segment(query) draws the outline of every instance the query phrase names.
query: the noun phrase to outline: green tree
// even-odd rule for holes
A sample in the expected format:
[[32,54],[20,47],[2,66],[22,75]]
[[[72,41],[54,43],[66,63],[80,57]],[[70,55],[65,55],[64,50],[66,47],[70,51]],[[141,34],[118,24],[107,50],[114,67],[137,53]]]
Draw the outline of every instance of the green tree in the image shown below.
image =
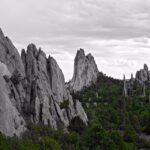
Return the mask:
[[80,134],[81,134],[85,131],[86,127],[85,123],[81,120],[79,116],[77,116],[73,118],[70,122],[69,128],[68,126],[69,131],[74,131]]
[[130,125],[126,125],[124,133],[124,137],[126,141],[131,142],[136,142],[138,140],[138,136],[132,125],[128,124]]
[[54,139],[47,136],[44,138],[44,144],[45,150],[61,150],[61,148],[58,142]]

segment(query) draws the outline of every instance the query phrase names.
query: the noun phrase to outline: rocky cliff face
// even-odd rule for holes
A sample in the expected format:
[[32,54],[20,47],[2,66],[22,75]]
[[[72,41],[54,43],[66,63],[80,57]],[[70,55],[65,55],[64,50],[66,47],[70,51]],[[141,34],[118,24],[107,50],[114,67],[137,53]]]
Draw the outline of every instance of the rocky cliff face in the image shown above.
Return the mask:
[[[65,85],[64,76],[55,59],[50,56],[47,59],[45,54],[40,48],[38,51],[34,44],[30,44],[27,49],[27,54],[23,49],[22,54],[22,59],[24,64],[27,80],[26,99],[25,104],[27,105],[25,108],[25,113],[26,111],[28,118],[30,115],[30,120],[35,123],[41,123],[48,124],[55,128],[62,124],[65,126],[69,126],[69,121],[74,117],[78,115],[80,116],[82,120],[86,123],[87,122],[87,118],[82,107],[81,107],[79,111],[76,107],[78,103],[73,101],[71,96],[69,92],[66,88]],[[31,112],[33,113],[28,113]]]
[[17,135],[19,136],[21,132],[25,131],[26,130],[25,126],[25,122],[22,116],[21,117],[21,112],[20,112],[18,107],[20,107],[19,104],[21,102],[17,101],[20,100],[17,90],[10,79],[12,75],[15,71],[17,68],[21,73],[23,77],[24,75],[24,70],[22,62],[18,52],[11,42],[7,37],[6,38],[0,29],[0,86],[0,131],[3,133],[9,136]]
[[124,96],[129,96],[136,95],[145,96],[145,89],[147,85],[150,85],[150,70],[149,72],[148,67],[145,63],[143,69],[140,69],[140,70],[136,72],[136,75],[134,79],[132,74],[131,77],[131,79],[127,80],[126,80],[124,76],[124,90],[123,92]]
[[0,62],[4,63],[9,68],[7,69],[11,72],[9,73],[13,73],[15,69],[19,70],[22,75],[24,75],[24,70],[23,65],[21,59],[17,50],[14,46],[9,38],[4,36],[4,35],[1,29],[0,30]]
[[146,81],[150,81],[150,70],[149,72],[148,67],[145,63],[143,69],[142,69],[138,71],[137,71],[136,75],[136,79],[137,79],[144,82]]
[[1,83],[0,92],[0,131],[5,134],[9,136],[13,136],[14,134],[19,135],[26,130],[26,124],[31,122],[36,124],[40,123],[51,126],[56,129],[60,126],[66,128],[73,117],[79,116],[86,124],[88,120],[83,108],[81,104],[78,100],[73,100],[70,94],[65,85],[64,76],[55,59],[50,56],[47,58],[45,54],[41,49],[37,49],[35,45],[31,44],[28,46],[26,51],[22,49],[21,57],[16,49],[8,38],[4,36],[4,35],[0,29],[0,85]]
[[74,67],[74,72],[72,80],[68,83],[68,87],[72,92],[76,92],[81,91],[84,87],[88,87],[90,86],[97,81],[98,76],[99,72],[93,56],[91,54],[85,55],[84,51],[85,50],[82,49],[78,50],[75,58]]

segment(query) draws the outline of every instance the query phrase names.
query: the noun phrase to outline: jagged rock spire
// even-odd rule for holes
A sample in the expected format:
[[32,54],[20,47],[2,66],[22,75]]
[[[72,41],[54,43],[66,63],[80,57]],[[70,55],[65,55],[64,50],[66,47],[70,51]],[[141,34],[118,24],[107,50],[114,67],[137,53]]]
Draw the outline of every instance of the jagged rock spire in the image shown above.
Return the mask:
[[5,37],[1,29],[0,30],[0,62],[1,62],[7,65],[8,69],[11,72],[9,73],[13,73],[16,69],[17,70],[22,74],[23,77],[24,75],[24,69],[21,58],[20,57],[19,53],[15,47],[12,43],[10,39],[7,37]]
[[134,78],[132,72],[131,75],[131,80],[135,79]]
[[137,79],[143,82],[148,81],[150,80],[150,70],[149,72],[148,67],[145,63],[143,69],[141,69],[138,71],[137,71],[136,75],[136,79]]
[[148,71],[148,68],[147,64],[144,64],[144,70],[147,71]]
[[0,39],[5,37],[4,36],[2,29],[0,27]]
[[124,87],[123,90],[123,94],[126,98],[128,96],[127,87],[125,75],[124,73],[123,78]]
[[[1,29],[0,30],[0,131],[6,135],[8,136],[12,136],[16,135],[18,136],[23,132],[26,130],[25,124],[26,124],[24,119],[19,110],[20,106],[20,99],[23,99],[23,93],[22,86],[19,84],[17,84],[17,88],[16,86],[15,88],[10,78],[17,69],[23,77],[24,75],[24,68],[21,59],[17,50],[12,43],[8,37],[5,37]],[[22,93],[19,99],[19,92]]]
[[[57,128],[60,123],[62,123],[66,128],[69,124],[69,122],[73,117],[78,116],[86,123],[87,121],[87,117],[82,106],[80,102],[76,102],[75,104],[68,90],[66,89],[64,77],[62,70],[59,67],[56,61],[53,57],[50,56],[47,58],[45,53],[40,49],[38,50],[34,44],[30,44],[27,48],[27,53],[23,49],[22,54],[22,58],[26,69],[26,75],[28,79],[28,87],[26,93],[26,98],[27,110],[26,110],[28,113],[28,108],[35,108],[32,110],[33,109],[29,110],[34,112],[29,114],[30,118],[30,120],[34,123],[41,123],[48,124],[55,128]],[[61,108],[62,103],[66,102],[67,101],[68,106],[65,107],[67,108]],[[80,109],[76,108],[80,106]]]
[[[131,96],[135,95],[135,93],[139,95],[140,96],[145,97],[146,95],[146,88],[148,84],[149,86],[150,82],[150,70],[149,72],[148,67],[145,63],[142,70],[141,68],[139,71],[137,71],[135,79],[134,80],[133,75],[131,75],[131,79],[126,81],[125,79],[125,75],[124,78],[124,88],[123,90],[124,96]],[[138,84],[138,88],[136,88],[137,86]]]
[[76,92],[80,91],[85,87],[87,87],[91,85],[96,82],[96,81],[98,77],[99,72],[93,56],[91,54],[85,55],[85,53],[83,49],[79,49],[77,52],[74,63],[74,72],[72,80],[69,82],[68,86],[71,91]]
[[[14,134],[19,135],[26,130],[26,123],[32,122],[36,124],[39,123],[45,124],[57,129],[60,125],[65,127],[66,129],[69,124],[70,120],[76,116],[78,116],[82,119],[84,123],[87,123],[88,119],[84,110],[81,103],[77,100],[73,100],[71,95],[65,85],[64,76],[55,59],[51,57],[47,58],[45,53],[41,49],[37,49],[35,45],[33,44],[28,45],[27,50],[22,50],[21,57],[16,49],[8,38],[4,36],[0,29],[0,91],[0,132],[12,137]],[[87,56],[89,57],[85,59],[91,59],[91,56]],[[67,105],[63,106],[65,102]]]

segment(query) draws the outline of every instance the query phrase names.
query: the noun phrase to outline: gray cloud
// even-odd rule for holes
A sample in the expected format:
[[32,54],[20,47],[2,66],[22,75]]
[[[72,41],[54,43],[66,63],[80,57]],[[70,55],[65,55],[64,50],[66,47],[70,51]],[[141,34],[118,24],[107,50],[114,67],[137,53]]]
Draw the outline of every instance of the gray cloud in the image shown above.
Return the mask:
[[10,0],[1,0],[0,11],[0,16],[1,20],[0,26],[8,36],[12,39],[19,50],[26,47],[29,43],[33,42],[44,49],[45,52],[54,56],[65,73],[67,80],[72,77],[73,67],[73,61],[76,50],[81,47],[85,48],[86,52],[90,52],[94,55],[100,70],[101,70],[115,77],[121,78],[123,73],[127,73],[128,77],[131,71],[135,72],[143,63],[147,63],[150,65],[149,59],[150,53],[149,51],[150,47],[150,1],[148,0],[97,0],[54,0]]

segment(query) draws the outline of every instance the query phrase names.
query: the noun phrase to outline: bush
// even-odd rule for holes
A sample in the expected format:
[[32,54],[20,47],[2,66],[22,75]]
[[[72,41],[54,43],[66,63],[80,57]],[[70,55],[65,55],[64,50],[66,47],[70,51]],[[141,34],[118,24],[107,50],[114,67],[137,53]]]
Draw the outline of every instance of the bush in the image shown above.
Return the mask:
[[138,136],[136,132],[133,127],[134,126],[128,125],[125,127],[124,136],[125,140],[129,142],[136,142],[138,140]]
[[69,105],[69,100],[66,100],[61,103],[60,104],[60,108],[63,109],[67,109]]
[[70,122],[69,128],[68,126],[69,131],[74,131],[80,134],[81,134],[85,131],[86,127],[85,123],[81,120],[79,116],[77,116],[73,118]]
[[114,142],[111,137],[109,132],[104,129],[99,125],[98,124],[94,124],[89,130],[86,137],[86,141],[87,147],[90,147],[88,148],[92,150],[99,149],[97,148],[104,150],[102,149],[111,150],[116,150],[117,148],[116,144]]
[[144,148],[150,149],[150,139],[149,141],[145,141],[144,144]]
[[44,146],[45,148],[43,149],[50,150],[61,150],[61,148],[58,142],[54,139],[47,136],[47,137],[44,138]]
[[14,84],[18,84],[22,79],[21,73],[16,69],[13,73],[10,79],[11,79],[11,80]]

